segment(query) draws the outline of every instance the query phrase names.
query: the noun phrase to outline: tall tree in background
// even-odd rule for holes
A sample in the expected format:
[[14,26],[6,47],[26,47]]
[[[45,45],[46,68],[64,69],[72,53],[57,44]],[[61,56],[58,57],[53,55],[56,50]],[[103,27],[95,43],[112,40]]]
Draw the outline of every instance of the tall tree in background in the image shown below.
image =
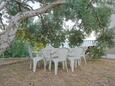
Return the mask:
[[[84,37],[88,35],[93,31],[96,33],[98,43],[99,48],[102,48],[111,47],[109,42],[110,40],[113,44],[113,35],[111,31],[112,30],[107,30],[109,29],[110,17],[112,12],[111,8],[107,5],[109,3],[99,0],[4,0],[0,2],[0,10],[4,12],[2,12],[3,17],[4,15],[8,15],[6,17],[8,18],[9,22],[5,29],[0,35],[0,52],[2,52],[7,49],[10,45],[12,41],[15,37],[16,33],[18,29],[24,27],[28,28],[28,26],[27,22],[30,20],[32,20],[32,17],[36,16],[39,18],[37,26],[38,26],[37,33],[32,35],[37,35],[38,39],[36,40],[41,41],[46,44],[48,43],[52,43],[53,45],[58,46],[63,45],[64,42],[67,37],[69,41],[69,45],[70,45],[74,46],[79,45]],[[71,20],[75,23],[72,28],[71,30],[65,32],[65,31],[63,28],[63,21],[68,21],[66,20]],[[28,3],[29,2],[30,2],[34,3],[39,2],[40,8],[34,10]],[[79,20],[81,20],[81,23],[78,23]]]

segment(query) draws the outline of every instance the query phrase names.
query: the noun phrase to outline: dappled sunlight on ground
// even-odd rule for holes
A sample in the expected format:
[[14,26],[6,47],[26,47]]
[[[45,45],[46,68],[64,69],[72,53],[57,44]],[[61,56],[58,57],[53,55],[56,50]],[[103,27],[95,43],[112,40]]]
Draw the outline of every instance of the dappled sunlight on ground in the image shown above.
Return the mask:
[[69,68],[69,72],[67,72],[61,68],[59,68],[58,74],[56,77],[54,74],[53,68],[52,71],[48,71],[43,70],[40,66],[34,74],[29,68],[29,62],[27,61],[14,64],[10,65],[0,66],[0,86],[115,86],[115,60],[100,59],[102,60],[93,61],[89,61],[87,65],[83,64],[75,70],[76,71],[72,73],[70,69]]

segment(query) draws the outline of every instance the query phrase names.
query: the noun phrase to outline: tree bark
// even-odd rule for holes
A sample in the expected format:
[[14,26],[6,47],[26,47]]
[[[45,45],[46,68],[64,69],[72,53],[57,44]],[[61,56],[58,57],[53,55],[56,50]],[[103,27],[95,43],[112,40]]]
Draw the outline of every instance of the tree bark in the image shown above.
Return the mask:
[[5,0],[7,1],[3,1],[0,5],[0,11],[4,9],[5,8],[7,4],[10,0]]

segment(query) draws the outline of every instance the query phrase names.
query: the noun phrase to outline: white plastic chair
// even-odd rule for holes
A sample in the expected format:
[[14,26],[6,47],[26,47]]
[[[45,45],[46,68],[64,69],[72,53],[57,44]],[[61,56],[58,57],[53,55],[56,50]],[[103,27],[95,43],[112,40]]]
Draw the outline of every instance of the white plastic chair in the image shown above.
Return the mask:
[[[32,58],[33,64],[33,72],[37,71],[36,70],[37,65],[39,61],[43,60],[43,58],[40,54],[40,52],[34,51],[32,47],[29,45],[28,46],[28,50],[30,58],[31,60]],[[30,67],[32,67],[32,64],[30,64]]]
[[70,62],[70,66],[73,73],[74,71],[75,65],[76,67],[78,63],[79,66],[81,63],[81,57],[84,57],[84,53],[83,55],[84,51],[83,48],[78,47],[76,48],[70,48],[69,51],[68,55],[68,59]]
[[49,62],[49,70],[51,70],[51,61],[52,57],[51,54],[53,53],[53,49],[55,49],[50,45],[46,46],[43,50],[42,48],[42,52],[44,59],[44,68],[46,71],[46,67]]
[[58,67],[58,63],[61,62],[62,62],[63,66],[63,70],[66,66],[66,70],[68,71],[67,64],[67,56],[68,50],[64,48],[56,48],[54,49],[55,53],[53,53],[52,58],[53,56],[52,60],[54,63],[55,71],[55,75],[57,75]]
[[84,60],[85,64],[87,64],[86,58],[86,54],[85,53],[87,49],[87,47],[86,46],[82,47],[81,46],[79,47],[83,49],[82,56]]

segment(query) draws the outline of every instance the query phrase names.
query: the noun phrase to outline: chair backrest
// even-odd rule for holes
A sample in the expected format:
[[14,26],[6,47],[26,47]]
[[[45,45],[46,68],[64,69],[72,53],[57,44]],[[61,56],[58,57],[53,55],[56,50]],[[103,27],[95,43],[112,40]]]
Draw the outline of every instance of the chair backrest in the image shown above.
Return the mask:
[[53,49],[55,49],[50,45],[48,46],[46,46],[43,50],[42,48],[42,53],[45,59],[48,60],[52,58],[51,55],[53,53]]
[[54,57],[56,57],[56,56],[60,59],[64,59],[62,60],[66,59],[68,51],[68,49],[64,48],[55,48],[54,52],[55,50],[55,54]]
[[83,48],[77,47],[75,48],[70,48],[69,51],[68,55],[74,57],[79,58],[83,56],[83,52],[84,52]]
[[85,58],[86,50],[89,48],[84,46],[80,48],[84,49],[83,50],[82,56],[83,55]]
[[27,46],[30,59],[31,58],[33,58],[33,53],[32,55],[33,50],[31,45],[28,44]]
[[41,51],[39,51],[39,52],[34,50],[34,48],[30,45],[29,44],[27,45],[29,56],[31,59],[35,57],[41,57],[42,58],[43,57]]

